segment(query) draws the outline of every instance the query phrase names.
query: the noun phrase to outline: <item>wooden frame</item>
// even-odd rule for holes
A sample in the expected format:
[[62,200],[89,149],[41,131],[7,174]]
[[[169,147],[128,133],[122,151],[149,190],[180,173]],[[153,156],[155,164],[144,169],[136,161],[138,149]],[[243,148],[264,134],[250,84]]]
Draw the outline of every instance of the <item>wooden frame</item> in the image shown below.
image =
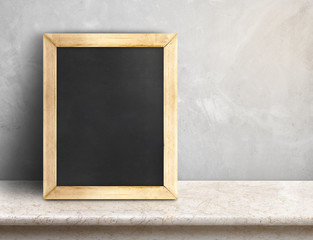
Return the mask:
[[[43,110],[44,114],[43,123],[43,185],[43,198],[46,199],[177,199],[177,34],[43,34],[43,64],[44,70],[43,76],[44,80],[43,95]],[[164,47],[164,186],[101,186],[97,187],[93,186],[57,186],[57,113],[56,109],[57,103],[56,91],[57,79],[57,47]]]

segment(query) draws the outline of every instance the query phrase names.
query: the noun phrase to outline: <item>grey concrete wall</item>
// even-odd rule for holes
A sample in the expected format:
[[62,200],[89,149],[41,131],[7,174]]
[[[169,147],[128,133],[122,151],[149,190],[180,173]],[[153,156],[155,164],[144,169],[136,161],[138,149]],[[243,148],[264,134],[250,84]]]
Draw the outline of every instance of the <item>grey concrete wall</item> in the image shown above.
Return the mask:
[[179,36],[179,179],[187,180],[208,179],[282,179],[313,179],[313,2],[302,0],[239,0],[235,1],[203,0],[142,0],[81,0],[54,1],[48,0],[27,1],[21,0],[0,0],[0,179],[42,179],[42,33],[47,32],[177,32]]

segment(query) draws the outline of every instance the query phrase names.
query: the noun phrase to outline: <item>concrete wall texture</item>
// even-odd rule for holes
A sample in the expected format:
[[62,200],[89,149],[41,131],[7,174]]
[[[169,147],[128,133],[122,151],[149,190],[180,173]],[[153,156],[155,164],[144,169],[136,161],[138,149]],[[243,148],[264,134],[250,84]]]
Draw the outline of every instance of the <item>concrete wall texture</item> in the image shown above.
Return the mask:
[[34,1],[14,0],[0,0],[0,179],[42,179],[42,33],[47,32],[176,32],[179,37],[179,66],[178,70],[179,84],[179,180],[274,180],[313,179],[313,1],[302,0],[226,0],[141,0],[66,0],[38,0]]

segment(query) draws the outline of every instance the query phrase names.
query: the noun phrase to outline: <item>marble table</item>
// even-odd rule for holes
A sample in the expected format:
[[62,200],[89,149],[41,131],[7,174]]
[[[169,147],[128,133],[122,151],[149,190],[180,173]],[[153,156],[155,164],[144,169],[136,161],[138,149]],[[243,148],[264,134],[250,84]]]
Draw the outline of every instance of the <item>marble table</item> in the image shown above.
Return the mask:
[[217,181],[179,181],[178,186],[178,200],[130,200],[116,201],[100,200],[78,201],[42,200],[42,182],[24,181],[0,181],[0,225],[105,225],[109,226],[142,225],[222,225],[264,225],[268,226],[279,225],[300,225],[313,226],[313,182],[307,181]]

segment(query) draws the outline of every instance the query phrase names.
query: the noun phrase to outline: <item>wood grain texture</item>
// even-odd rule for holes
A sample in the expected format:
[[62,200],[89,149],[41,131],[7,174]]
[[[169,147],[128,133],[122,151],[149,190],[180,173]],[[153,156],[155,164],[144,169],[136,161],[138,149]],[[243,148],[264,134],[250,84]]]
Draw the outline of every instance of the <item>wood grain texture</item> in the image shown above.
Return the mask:
[[60,34],[54,33],[56,34],[46,34],[46,35],[56,47],[164,47],[176,34]]
[[177,35],[175,35],[171,41],[164,47],[164,185],[173,195],[173,196],[177,197]]
[[57,138],[56,133],[56,86],[57,82],[56,77],[56,68],[57,70],[56,55],[57,55],[56,48],[49,39],[48,40],[44,35],[43,40],[43,105],[43,160],[43,195],[45,196],[55,188],[57,182],[56,179],[56,142]]
[[45,199],[177,199],[163,186],[140,187],[116,186],[64,186],[58,186],[47,195]]
[[[44,186],[43,195],[44,199],[177,199],[177,34],[44,34],[44,95],[44,132],[43,136],[44,144]],[[57,79],[57,47],[164,47],[164,186],[137,186],[133,187],[127,186],[102,186],[98,187],[92,186],[57,186],[56,167],[57,161],[56,157],[57,151],[57,117],[56,91]]]

